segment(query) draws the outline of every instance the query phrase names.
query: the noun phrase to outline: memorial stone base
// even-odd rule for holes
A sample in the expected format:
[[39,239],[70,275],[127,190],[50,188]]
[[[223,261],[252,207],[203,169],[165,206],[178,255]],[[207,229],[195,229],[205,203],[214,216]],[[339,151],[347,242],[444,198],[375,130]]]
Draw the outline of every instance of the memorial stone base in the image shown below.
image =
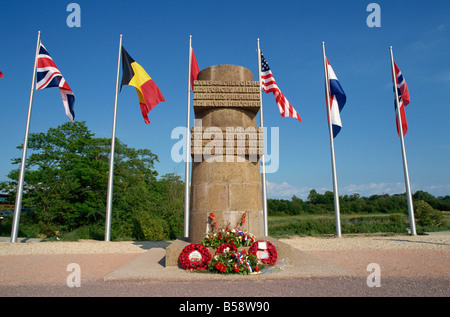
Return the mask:
[[[184,247],[185,247],[191,243],[185,238],[181,238],[172,242],[166,249],[165,267],[177,267],[181,268],[178,258]],[[265,240],[270,242],[276,247],[278,256],[278,261],[284,259],[286,263],[292,263],[292,247],[289,245],[271,237],[261,237],[261,240]],[[215,254],[215,249],[211,248],[208,248],[212,256],[216,255]],[[249,247],[240,247],[239,250],[244,249],[249,249]]]

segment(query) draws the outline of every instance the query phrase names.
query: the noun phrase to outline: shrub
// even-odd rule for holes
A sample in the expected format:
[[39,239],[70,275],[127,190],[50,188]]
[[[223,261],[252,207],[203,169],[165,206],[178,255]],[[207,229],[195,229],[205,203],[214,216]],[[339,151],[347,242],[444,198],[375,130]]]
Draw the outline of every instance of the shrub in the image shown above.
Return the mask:
[[134,232],[136,240],[148,240],[155,241],[167,239],[169,235],[169,227],[166,221],[158,216],[145,211],[142,211],[137,213],[135,217],[135,228]]
[[433,208],[426,202],[424,200],[420,200],[415,203],[415,212],[416,220],[419,225],[426,226],[438,226],[442,224],[443,218],[443,213],[440,211]]

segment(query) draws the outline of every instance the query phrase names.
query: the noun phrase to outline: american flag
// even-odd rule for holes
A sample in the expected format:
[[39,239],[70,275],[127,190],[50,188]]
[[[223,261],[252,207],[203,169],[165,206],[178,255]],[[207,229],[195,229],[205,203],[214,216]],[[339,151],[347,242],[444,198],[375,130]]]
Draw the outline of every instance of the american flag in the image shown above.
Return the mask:
[[272,73],[266,60],[261,51],[261,81],[263,89],[266,93],[273,93],[281,115],[283,117],[290,117],[295,118],[302,122],[302,121],[299,115],[286,98],[283,93],[279,89]]
[[37,69],[37,83],[36,90],[43,89],[51,87],[59,87],[61,94],[66,114],[72,123],[75,117],[74,108],[75,98],[73,92],[65,80],[52,59],[46,49],[42,43],[40,43],[38,58]]
[[[398,103],[399,105],[402,124],[403,135],[406,135],[408,128],[405,110],[405,108],[410,102],[410,97],[407,85],[401,72],[394,61],[394,66],[395,70],[397,86],[398,98],[399,98]],[[400,137],[400,133],[398,119],[396,115],[396,119],[397,129]],[[397,107],[397,103],[395,103],[395,108]]]

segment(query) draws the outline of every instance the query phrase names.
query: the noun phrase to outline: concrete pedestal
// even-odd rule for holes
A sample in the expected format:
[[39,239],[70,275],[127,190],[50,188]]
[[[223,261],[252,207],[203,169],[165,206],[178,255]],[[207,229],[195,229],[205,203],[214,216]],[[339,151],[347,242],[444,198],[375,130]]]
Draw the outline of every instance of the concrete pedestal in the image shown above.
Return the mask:
[[[189,243],[188,239],[183,238],[173,241],[166,249],[165,267],[177,267],[181,268],[179,261],[179,256],[185,246],[186,247]],[[277,250],[278,260],[279,261],[283,259],[289,263],[292,261],[292,247],[289,245],[271,237],[261,237],[261,240],[269,241],[274,245]],[[208,248],[212,256],[214,256],[216,250],[212,248]],[[240,247],[239,250],[244,249],[249,249],[249,247]]]

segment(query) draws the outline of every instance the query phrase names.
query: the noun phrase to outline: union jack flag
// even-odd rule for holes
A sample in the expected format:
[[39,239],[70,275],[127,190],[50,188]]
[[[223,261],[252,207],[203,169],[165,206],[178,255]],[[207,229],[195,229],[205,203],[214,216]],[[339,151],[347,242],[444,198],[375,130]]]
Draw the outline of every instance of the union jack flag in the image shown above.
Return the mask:
[[278,87],[273,75],[266,60],[261,51],[261,81],[263,89],[266,93],[272,92],[275,97],[275,99],[282,117],[292,117],[298,119],[301,123],[302,121],[299,115],[283,94]]
[[[394,65],[396,78],[398,97],[398,102],[402,124],[403,135],[406,135],[408,128],[405,110],[405,108],[410,102],[410,97],[407,85],[401,72],[394,61]],[[398,134],[400,135],[398,116],[396,116],[396,121]],[[395,103],[395,108],[397,112],[397,103]]]
[[51,87],[59,87],[62,99],[66,114],[72,123],[75,117],[74,108],[75,98],[73,92],[58,69],[53,60],[44,46],[41,41],[39,50],[37,68],[37,83],[36,90],[44,89]]

